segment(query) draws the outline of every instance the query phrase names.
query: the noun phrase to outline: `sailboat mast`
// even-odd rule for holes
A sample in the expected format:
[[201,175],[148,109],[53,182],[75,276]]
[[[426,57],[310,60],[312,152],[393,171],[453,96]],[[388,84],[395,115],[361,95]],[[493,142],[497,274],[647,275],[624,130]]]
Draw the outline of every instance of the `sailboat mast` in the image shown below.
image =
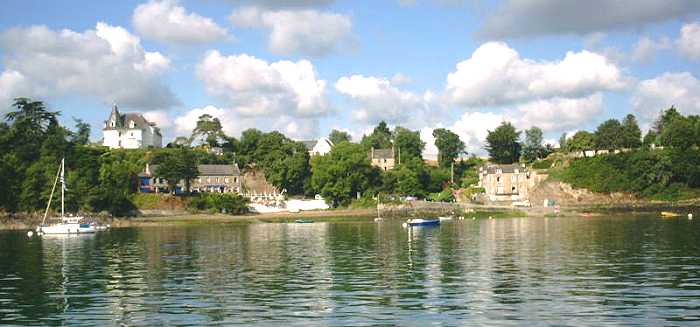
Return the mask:
[[61,185],[62,183],[61,192],[61,218],[65,217],[64,216],[64,202],[65,182],[65,158],[62,158],[61,167]]

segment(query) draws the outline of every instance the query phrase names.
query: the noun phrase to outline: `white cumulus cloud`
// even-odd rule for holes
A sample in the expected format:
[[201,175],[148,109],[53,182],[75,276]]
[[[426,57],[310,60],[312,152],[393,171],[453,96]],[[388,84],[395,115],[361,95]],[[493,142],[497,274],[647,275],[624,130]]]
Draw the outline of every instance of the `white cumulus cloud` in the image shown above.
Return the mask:
[[33,92],[29,83],[25,77],[20,72],[10,70],[0,73],[0,113],[10,110],[14,98],[24,96],[32,96]]
[[637,61],[645,63],[649,63],[654,61],[657,52],[661,50],[671,49],[671,41],[667,37],[663,37],[656,41],[648,37],[641,37],[634,47],[632,54],[632,58]]
[[[170,59],[157,52],[148,52],[142,47],[139,38],[120,27],[99,22],[94,30],[87,30],[81,33],[66,29],[55,31],[45,26],[35,26],[24,28],[13,28],[0,33],[0,47],[2,53],[6,79],[22,81],[23,88],[13,87],[17,90],[25,91],[31,88],[33,96],[59,96],[65,94],[76,94],[95,97],[107,103],[118,102],[121,106],[143,109],[166,109],[179,103],[174,94],[161,80],[161,74],[169,68]],[[12,91],[11,97],[25,95]]]
[[446,93],[451,103],[469,107],[491,105],[500,105],[550,97],[579,97],[606,90],[619,90],[625,87],[627,82],[620,69],[600,54],[587,51],[569,52],[561,61],[537,61],[521,58],[517,51],[500,42],[490,42],[482,45],[473,53],[471,58],[457,64],[456,70],[447,76]]
[[326,82],[317,78],[313,65],[309,61],[301,60],[296,62],[288,61],[280,61],[271,63],[245,54],[230,56],[225,56],[215,50],[208,52],[198,66],[197,71],[199,78],[203,80],[209,93],[215,95],[223,97],[229,101],[230,107],[245,115],[258,115],[281,114],[292,116],[316,116],[326,114],[329,110],[329,106],[325,96]]
[[661,111],[667,109],[673,105],[681,112],[685,114],[700,114],[700,81],[689,72],[683,72],[679,73],[665,73],[652,79],[642,80],[637,86],[631,101],[633,108],[645,122],[650,122],[656,119]]
[[700,23],[697,22],[693,23],[684,25],[681,29],[680,37],[677,42],[681,54],[690,59],[696,60],[700,60]]
[[250,128],[256,128],[265,131],[271,131],[276,130],[280,131],[287,136],[294,139],[308,139],[317,137],[318,129],[318,119],[310,117],[294,117],[286,115],[266,116],[262,117],[258,116],[243,116],[237,110],[228,108],[222,108],[210,105],[200,108],[194,108],[183,114],[175,118],[174,122],[176,132],[180,135],[190,135],[195,127],[199,117],[202,115],[207,114],[220,120],[224,132],[230,136],[240,137],[241,132]]
[[536,126],[547,132],[560,132],[580,127],[593,119],[603,113],[603,97],[601,93],[596,93],[587,97],[579,98],[561,98],[557,97],[552,99],[538,100],[519,105],[513,110],[507,111],[506,116],[517,126],[524,129]]
[[134,11],[132,19],[134,27],[139,34],[145,38],[162,42],[177,44],[190,44],[214,42],[225,38],[228,33],[226,29],[215,23],[212,19],[201,16],[195,13],[187,13],[184,7],[180,6],[176,0],[152,0],[147,3],[139,5]]
[[411,92],[401,90],[396,87],[386,78],[380,77],[357,75],[340,77],[334,85],[338,92],[352,99],[356,107],[352,110],[352,118],[356,121],[373,124],[383,120],[393,123],[400,124],[407,123],[407,127],[426,123],[427,113],[439,105],[435,95],[428,91],[421,95],[417,95]]
[[352,22],[350,16],[328,12],[324,12],[313,9],[269,9],[261,7],[244,7],[232,13],[230,19],[235,26],[245,28],[265,28],[270,30],[269,41],[269,50],[276,54],[290,54],[295,53],[314,56],[322,56],[342,49],[353,41],[351,36]]

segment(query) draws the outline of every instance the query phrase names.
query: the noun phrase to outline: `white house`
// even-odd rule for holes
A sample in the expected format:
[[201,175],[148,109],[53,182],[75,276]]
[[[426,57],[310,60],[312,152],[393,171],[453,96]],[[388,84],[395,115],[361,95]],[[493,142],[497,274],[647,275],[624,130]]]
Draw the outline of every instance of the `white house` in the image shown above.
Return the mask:
[[158,148],[162,147],[162,136],[160,130],[155,123],[147,121],[141,113],[130,113],[120,114],[115,103],[109,118],[104,124],[103,133],[103,145],[112,148],[124,148],[128,149],[145,148],[150,146]]
[[324,155],[330,152],[334,145],[328,138],[322,137],[317,140],[304,141],[300,141],[305,145],[308,151],[310,156],[319,155]]

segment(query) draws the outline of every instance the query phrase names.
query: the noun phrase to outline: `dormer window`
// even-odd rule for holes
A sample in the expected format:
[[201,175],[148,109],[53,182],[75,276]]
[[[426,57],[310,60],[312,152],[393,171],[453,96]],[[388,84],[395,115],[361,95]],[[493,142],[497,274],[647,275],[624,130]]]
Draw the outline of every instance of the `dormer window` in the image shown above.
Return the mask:
[[135,126],[135,125],[134,121],[130,121],[129,124],[129,128],[134,128]]
[[113,119],[110,123],[111,127],[115,127],[115,122]]

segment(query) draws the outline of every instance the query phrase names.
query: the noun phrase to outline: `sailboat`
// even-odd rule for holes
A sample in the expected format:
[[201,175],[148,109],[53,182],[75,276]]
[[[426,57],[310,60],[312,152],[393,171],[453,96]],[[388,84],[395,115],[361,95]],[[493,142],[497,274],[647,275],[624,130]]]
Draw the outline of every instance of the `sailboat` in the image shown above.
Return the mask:
[[[42,222],[36,229],[36,231],[39,235],[44,234],[73,234],[94,233],[101,230],[106,230],[110,225],[103,226],[93,222],[89,223],[85,222],[85,217],[81,216],[65,216],[65,205],[64,205],[66,186],[65,185],[65,158],[63,158],[55,179],[49,199]],[[51,203],[59,177],[61,184],[61,214],[60,218],[52,218],[49,220],[60,220],[60,222],[47,224],[46,222]]]

